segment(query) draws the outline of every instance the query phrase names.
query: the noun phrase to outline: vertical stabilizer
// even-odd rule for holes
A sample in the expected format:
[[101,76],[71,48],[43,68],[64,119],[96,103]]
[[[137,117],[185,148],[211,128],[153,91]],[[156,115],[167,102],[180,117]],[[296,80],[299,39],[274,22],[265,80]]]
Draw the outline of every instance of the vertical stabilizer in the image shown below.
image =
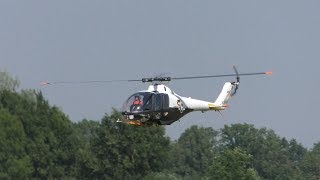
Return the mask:
[[223,107],[227,107],[228,102],[230,98],[236,94],[239,84],[239,82],[226,82],[224,85],[222,90],[215,102],[215,105]]

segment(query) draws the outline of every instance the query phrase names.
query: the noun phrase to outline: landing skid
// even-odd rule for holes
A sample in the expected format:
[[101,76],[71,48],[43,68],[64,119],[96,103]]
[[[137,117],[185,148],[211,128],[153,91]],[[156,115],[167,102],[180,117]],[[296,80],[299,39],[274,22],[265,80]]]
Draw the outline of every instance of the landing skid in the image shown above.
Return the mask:
[[158,124],[147,121],[142,122],[141,120],[121,120],[119,119],[115,122],[120,123],[122,123],[131,125],[140,126],[149,126],[156,125]]

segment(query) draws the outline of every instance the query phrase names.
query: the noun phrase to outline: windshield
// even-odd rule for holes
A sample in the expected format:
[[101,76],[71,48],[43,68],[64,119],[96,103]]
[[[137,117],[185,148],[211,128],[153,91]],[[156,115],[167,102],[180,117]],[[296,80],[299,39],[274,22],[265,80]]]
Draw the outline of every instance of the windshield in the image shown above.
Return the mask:
[[142,92],[134,94],[133,95],[129,97],[127,101],[124,103],[123,108],[123,112],[139,112],[144,111],[151,110],[152,106],[151,100],[152,94],[153,93],[147,92]]

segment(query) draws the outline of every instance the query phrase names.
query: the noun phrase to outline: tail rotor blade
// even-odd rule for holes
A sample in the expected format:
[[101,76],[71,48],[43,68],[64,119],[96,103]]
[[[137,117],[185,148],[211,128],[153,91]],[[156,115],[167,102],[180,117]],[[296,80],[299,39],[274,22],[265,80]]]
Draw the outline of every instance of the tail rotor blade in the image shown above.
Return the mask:
[[235,65],[233,65],[233,68],[235,72],[237,77],[236,77],[238,84],[240,81],[240,79],[239,74],[237,70]]

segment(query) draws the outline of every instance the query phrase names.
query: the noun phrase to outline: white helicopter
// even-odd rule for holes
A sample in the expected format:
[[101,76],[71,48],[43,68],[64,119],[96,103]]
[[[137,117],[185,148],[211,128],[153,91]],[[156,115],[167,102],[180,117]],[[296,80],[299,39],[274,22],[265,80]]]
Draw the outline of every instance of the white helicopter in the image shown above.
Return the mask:
[[[178,77],[171,78],[171,77],[144,78],[141,80],[126,80],[104,81],[90,81],[68,82],[44,82],[40,84],[42,85],[76,83],[100,83],[120,81],[134,82],[135,81],[150,82],[152,83],[147,90],[141,91],[133,94],[126,100],[122,108],[122,112],[123,118],[118,120],[117,122],[140,126],[163,125],[169,125],[178,120],[188,113],[195,111],[199,111],[203,112],[210,111],[218,111],[225,110],[228,106],[229,99],[236,94],[240,84],[240,76],[257,75],[270,75],[273,73],[271,72],[245,73],[239,74],[235,66],[233,67],[235,74],[214,75],[206,76]],[[226,82],[223,87],[221,92],[215,101],[213,102],[204,101],[187,97],[180,96],[161,82],[167,82],[173,80],[196,79],[205,78],[226,77],[229,76],[236,76],[236,82]]]

